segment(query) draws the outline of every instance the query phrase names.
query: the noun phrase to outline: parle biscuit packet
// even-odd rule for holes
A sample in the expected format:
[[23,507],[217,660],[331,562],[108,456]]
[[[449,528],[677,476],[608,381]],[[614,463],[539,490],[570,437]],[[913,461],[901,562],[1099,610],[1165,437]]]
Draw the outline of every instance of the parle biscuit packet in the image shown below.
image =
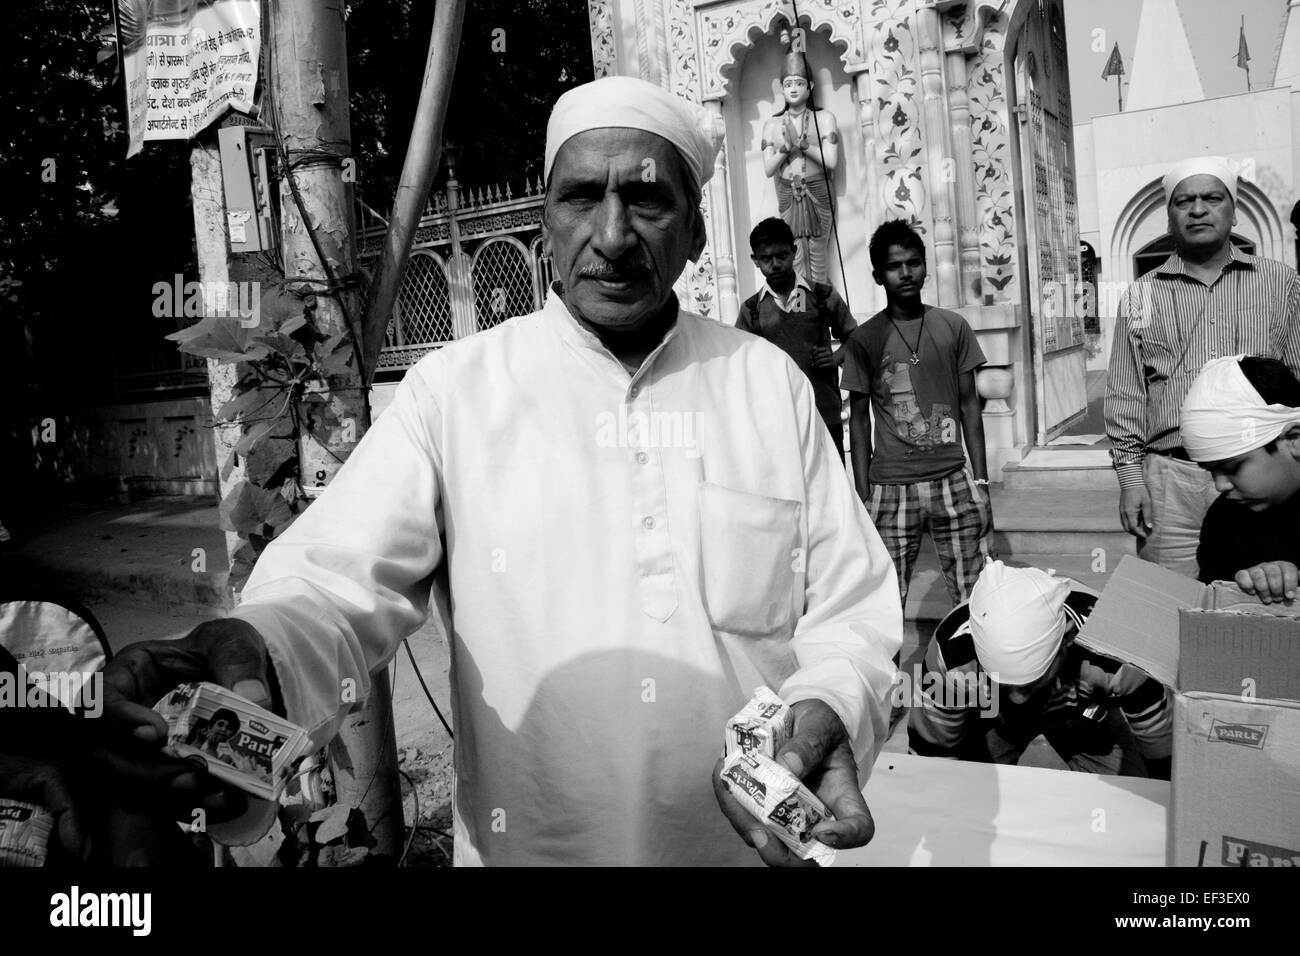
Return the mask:
[[753,698],[726,724],[724,755],[729,757],[735,752],[752,750],[774,759],[793,734],[794,714],[792,709],[766,686],[756,687]]
[[44,864],[48,841],[54,822],[54,817],[42,807],[36,804],[0,797],[0,868],[40,867]]
[[308,736],[302,729],[217,684],[204,682],[181,684],[160,700],[154,708],[167,722],[169,730],[165,751],[173,756],[202,763],[208,772],[224,782],[258,798],[271,801],[277,800],[297,761],[312,749]]
[[811,832],[821,821],[834,818],[819,798],[804,786],[797,777],[783,766],[756,751],[738,751],[725,759],[720,776],[731,795],[801,859],[812,859],[822,867],[833,864],[836,851],[812,837]]

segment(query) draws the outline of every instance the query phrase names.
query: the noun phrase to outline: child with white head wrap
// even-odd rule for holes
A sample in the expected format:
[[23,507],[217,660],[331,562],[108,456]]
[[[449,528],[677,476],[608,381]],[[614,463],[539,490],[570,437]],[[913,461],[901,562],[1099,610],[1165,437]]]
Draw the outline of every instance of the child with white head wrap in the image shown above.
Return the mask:
[[1240,365],[1241,355],[1213,359],[1206,364],[1192,385],[1182,407],[1181,430],[1183,445],[1191,459],[1199,463],[1219,462],[1238,457],[1266,445],[1281,435],[1289,424],[1300,422],[1300,409],[1278,404],[1268,404],[1246,377]]
[[1046,673],[1057,653],[1070,622],[1066,612],[1066,601],[1071,589],[1066,581],[1036,568],[1011,568],[995,560],[985,567],[973,588],[969,602],[970,630],[981,667],[1000,684],[1014,686],[1030,685]]

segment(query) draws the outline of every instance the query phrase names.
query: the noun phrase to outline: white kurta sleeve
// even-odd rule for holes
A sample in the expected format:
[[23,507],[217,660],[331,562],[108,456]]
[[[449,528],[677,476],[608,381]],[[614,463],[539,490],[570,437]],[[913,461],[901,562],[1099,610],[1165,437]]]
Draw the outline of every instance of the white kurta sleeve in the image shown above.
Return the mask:
[[418,367],[406,374],[391,404],[369,430],[325,492],[261,555],[232,615],[253,625],[266,641],[290,720],[307,729],[315,745],[322,745],[336,734],[346,713],[369,693],[369,674],[389,659],[403,639],[419,627],[427,616],[433,571],[442,558],[440,534],[440,457],[435,446],[441,412]]
[[849,480],[814,404],[810,386],[801,374],[793,382],[800,423],[800,436],[806,482],[807,542],[805,604],[792,641],[799,669],[782,684],[779,696],[790,702],[811,699],[823,700],[840,716],[851,738],[863,785],[887,736],[891,694],[896,671],[892,658],[902,644],[902,611],[893,562]]

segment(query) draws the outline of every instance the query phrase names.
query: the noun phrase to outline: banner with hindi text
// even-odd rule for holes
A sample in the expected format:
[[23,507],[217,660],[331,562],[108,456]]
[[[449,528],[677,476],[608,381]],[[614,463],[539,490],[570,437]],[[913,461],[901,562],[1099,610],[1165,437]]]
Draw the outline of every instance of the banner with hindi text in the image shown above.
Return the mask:
[[260,0],[115,0],[114,8],[118,37],[118,47],[127,94],[129,140],[128,157],[139,153],[146,141],[190,139],[229,109],[253,114],[261,37]]

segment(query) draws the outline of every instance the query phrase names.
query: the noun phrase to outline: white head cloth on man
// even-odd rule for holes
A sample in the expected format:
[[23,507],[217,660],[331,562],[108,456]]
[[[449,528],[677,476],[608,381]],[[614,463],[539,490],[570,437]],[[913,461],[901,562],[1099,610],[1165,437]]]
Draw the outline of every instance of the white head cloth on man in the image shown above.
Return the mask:
[[1196,175],[1209,175],[1219,179],[1227,189],[1235,205],[1237,201],[1238,187],[1238,177],[1226,159],[1218,156],[1204,156],[1185,159],[1176,165],[1163,179],[1163,184],[1166,206],[1171,202],[1174,191],[1181,182]]
[[969,625],[978,660],[982,668],[1000,684],[1015,686],[1030,684],[1046,673],[1058,651],[1069,622],[1065,603],[1070,591],[1068,582],[1039,569],[1006,567],[1000,560],[986,565],[972,590],[969,602]]
[[646,131],[661,136],[673,145],[683,160],[686,171],[700,188],[712,177],[721,137],[711,114],[652,83],[632,77],[614,76],[593,81],[567,91],[557,100],[548,121],[544,158],[544,178],[548,183],[556,156],[564,142],[580,133],[599,128],[628,128]]
[[1300,421],[1300,409],[1278,404],[1267,404],[1241,370],[1239,355],[1211,360],[1204,367],[1192,385],[1182,407],[1181,432],[1184,447],[1192,461],[1203,463],[1226,461],[1262,447],[1281,435],[1288,425]]

